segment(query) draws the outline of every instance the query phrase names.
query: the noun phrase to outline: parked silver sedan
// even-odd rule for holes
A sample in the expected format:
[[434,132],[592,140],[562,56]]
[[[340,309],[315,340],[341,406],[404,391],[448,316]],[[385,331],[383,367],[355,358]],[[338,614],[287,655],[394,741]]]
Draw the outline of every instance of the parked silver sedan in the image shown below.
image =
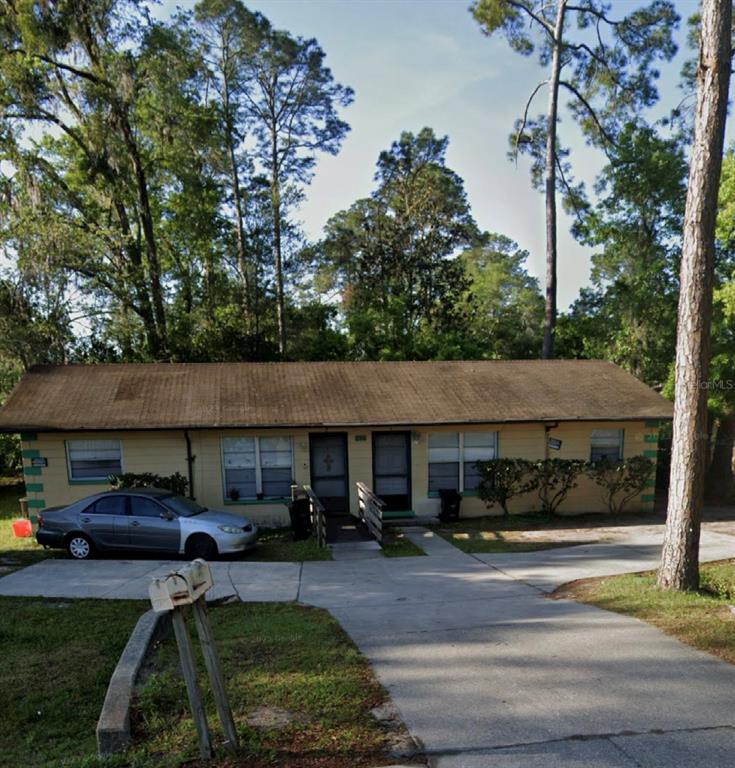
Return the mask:
[[191,558],[213,559],[219,554],[239,553],[256,546],[258,534],[257,526],[244,517],[223,511],[208,509],[189,499],[164,490],[152,488],[137,488],[104,492],[93,495],[67,506],[48,509],[38,516],[37,542],[45,547],[65,548],[74,559],[87,559],[97,551],[136,550],[185,555]]

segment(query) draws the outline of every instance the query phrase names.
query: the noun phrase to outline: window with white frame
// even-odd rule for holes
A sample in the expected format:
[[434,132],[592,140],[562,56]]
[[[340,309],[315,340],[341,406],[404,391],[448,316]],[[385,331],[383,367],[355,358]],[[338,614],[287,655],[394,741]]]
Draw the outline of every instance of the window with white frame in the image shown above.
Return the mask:
[[608,461],[615,462],[621,460],[623,456],[624,429],[597,429],[592,431],[591,436],[591,442],[590,461],[594,463],[602,461]]
[[476,466],[477,462],[497,458],[497,432],[469,432],[462,435],[463,466],[463,491],[476,491],[480,485],[481,476]]
[[122,463],[121,444],[119,440],[67,440],[66,446],[68,473],[69,481],[95,481],[106,482],[110,475],[122,473]]
[[293,458],[292,441],[290,437],[239,437],[222,439],[222,454],[225,497],[231,500],[265,498],[284,498],[290,496],[290,488],[293,481]]
[[488,460],[497,457],[497,432],[479,432],[457,433],[440,432],[442,433],[429,433],[428,444],[429,466],[429,492],[437,492],[444,489],[452,489],[460,492],[477,490],[480,480],[480,476],[475,465],[479,461]]

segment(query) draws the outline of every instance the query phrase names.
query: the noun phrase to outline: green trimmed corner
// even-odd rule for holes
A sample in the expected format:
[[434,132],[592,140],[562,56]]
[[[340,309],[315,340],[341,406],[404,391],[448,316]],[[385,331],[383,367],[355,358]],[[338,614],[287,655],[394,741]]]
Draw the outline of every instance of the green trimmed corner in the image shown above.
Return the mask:
[[20,437],[21,441],[25,442],[29,442],[36,441],[38,438],[37,433],[33,432],[21,432]]
[[657,443],[659,438],[658,434],[645,434],[644,437],[644,442],[649,443]]
[[23,468],[23,474],[26,476],[41,476],[42,472],[42,468],[40,467],[27,466]]
[[644,425],[648,428],[655,428],[660,426],[660,422],[657,420],[647,420]]
[[641,496],[641,500],[643,503],[654,502],[655,500],[655,494],[642,494]]
[[652,461],[656,461],[658,455],[658,451],[653,449],[647,449],[643,451],[643,455],[648,458],[654,460]]
[[47,506],[45,500],[41,499],[28,499],[28,505],[29,509],[43,509]]
[[21,452],[21,457],[30,459],[40,457],[40,451],[37,449],[23,449]]
[[25,488],[27,493],[39,493],[44,491],[44,487],[43,483],[26,483]]

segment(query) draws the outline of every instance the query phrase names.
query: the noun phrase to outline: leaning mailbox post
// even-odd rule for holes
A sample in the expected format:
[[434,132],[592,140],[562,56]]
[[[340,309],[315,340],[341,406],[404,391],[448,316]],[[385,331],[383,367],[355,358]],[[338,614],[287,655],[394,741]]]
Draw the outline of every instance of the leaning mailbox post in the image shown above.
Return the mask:
[[170,612],[191,709],[197,732],[201,758],[212,758],[211,742],[199,684],[197,679],[191,642],[183,612],[185,606],[191,605],[204,660],[212,688],[218,713],[225,735],[225,745],[234,750],[237,746],[237,737],[229,703],[227,698],[218,657],[206,607],[205,594],[214,584],[209,566],[204,560],[198,559],[163,577],[154,579],[148,588],[153,610],[157,612]]

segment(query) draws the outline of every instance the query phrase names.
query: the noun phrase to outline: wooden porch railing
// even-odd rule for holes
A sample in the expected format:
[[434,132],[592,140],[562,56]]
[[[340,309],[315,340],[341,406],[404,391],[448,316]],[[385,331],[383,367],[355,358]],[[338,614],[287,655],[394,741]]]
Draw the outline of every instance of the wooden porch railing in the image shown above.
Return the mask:
[[304,485],[303,490],[309,498],[310,504],[310,513],[313,533],[320,547],[327,547],[327,541],[326,511],[322,503],[309,485]]
[[363,483],[357,482],[358,497],[360,517],[376,540],[381,544],[383,538],[382,511],[385,506],[385,502],[375,495],[371,489]]

